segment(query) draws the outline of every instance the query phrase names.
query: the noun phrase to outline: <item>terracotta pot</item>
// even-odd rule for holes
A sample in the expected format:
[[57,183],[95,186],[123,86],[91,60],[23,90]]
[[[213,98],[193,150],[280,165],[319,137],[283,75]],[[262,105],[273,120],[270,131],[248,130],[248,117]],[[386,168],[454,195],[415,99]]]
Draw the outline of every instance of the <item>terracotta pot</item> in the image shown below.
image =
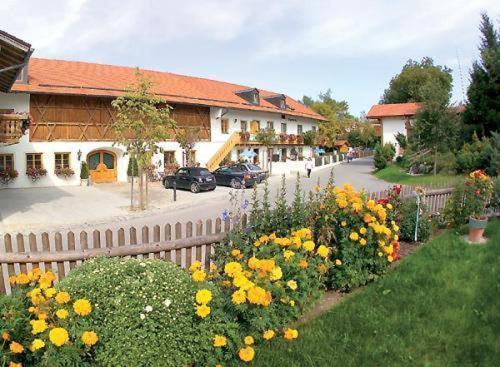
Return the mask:
[[478,219],[470,217],[469,220],[469,241],[476,243],[481,241],[483,237],[483,234],[487,225],[488,219],[487,217],[483,219]]

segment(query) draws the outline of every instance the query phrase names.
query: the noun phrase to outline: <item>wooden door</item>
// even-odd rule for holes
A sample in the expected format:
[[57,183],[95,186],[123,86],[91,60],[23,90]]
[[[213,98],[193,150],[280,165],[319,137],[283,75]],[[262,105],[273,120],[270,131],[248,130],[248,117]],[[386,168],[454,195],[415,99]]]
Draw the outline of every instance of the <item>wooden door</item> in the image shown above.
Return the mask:
[[96,151],[89,154],[87,159],[90,173],[90,176],[93,183],[103,183],[116,182],[117,178],[116,159],[116,155],[109,151],[101,150],[103,151]]

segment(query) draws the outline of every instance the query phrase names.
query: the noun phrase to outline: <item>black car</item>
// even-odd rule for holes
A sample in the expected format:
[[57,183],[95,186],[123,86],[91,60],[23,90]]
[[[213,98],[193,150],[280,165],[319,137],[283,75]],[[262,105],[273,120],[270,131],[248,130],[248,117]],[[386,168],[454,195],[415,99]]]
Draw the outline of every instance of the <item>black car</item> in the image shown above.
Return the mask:
[[233,166],[231,166],[243,171],[244,171],[257,175],[257,183],[259,183],[265,180],[268,176],[268,172],[264,170],[259,166],[255,164],[249,163],[239,163]]
[[234,188],[248,187],[252,187],[257,181],[257,175],[252,173],[240,170],[236,167],[232,166],[233,167],[221,167],[216,170],[213,173],[216,179],[217,185],[225,185]]
[[174,182],[176,183],[176,187],[182,189],[189,189],[192,193],[197,193],[200,191],[214,190],[216,187],[216,180],[213,174],[207,168],[191,167],[183,167],[178,169],[174,175],[166,176],[163,180],[163,184],[166,189],[173,188]]

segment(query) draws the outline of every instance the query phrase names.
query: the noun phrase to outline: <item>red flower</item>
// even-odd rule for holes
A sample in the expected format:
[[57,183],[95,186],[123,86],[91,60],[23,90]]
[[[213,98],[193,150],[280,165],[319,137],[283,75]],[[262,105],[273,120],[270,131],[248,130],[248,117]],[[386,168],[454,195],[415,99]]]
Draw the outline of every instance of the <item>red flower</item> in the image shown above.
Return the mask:
[[479,189],[478,188],[475,192],[477,196],[478,194],[478,197],[481,193],[481,190]]
[[402,189],[402,185],[395,185],[393,186],[393,190],[398,196],[401,193]]

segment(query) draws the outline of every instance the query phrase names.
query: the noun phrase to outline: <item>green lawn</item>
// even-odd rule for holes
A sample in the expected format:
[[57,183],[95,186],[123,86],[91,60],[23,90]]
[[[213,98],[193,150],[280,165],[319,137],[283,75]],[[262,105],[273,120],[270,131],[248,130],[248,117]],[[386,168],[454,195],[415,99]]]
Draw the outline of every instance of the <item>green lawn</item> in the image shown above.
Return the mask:
[[377,178],[393,183],[396,183],[408,185],[436,185],[440,186],[447,185],[452,186],[463,179],[463,176],[447,175],[442,174],[432,175],[423,175],[413,176],[406,173],[401,167],[396,164],[392,164],[387,167],[374,173]]
[[500,220],[489,225],[487,234],[491,241],[485,246],[471,246],[460,240],[458,236],[450,232],[445,233],[408,258],[381,280],[372,284],[358,294],[351,297],[310,323],[299,328],[299,340],[292,342],[277,339],[265,348],[260,348],[256,356],[256,366],[276,367],[333,366],[498,366],[500,359]]

